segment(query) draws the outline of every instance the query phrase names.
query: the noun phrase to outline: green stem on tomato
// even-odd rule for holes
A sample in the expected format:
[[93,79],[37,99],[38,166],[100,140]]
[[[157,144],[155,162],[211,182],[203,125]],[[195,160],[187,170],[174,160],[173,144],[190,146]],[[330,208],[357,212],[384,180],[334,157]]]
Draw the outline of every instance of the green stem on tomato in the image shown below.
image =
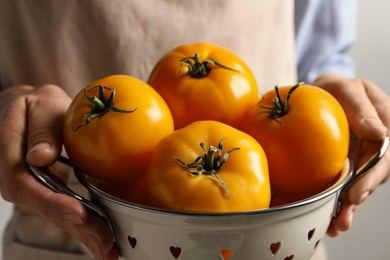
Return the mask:
[[191,163],[186,163],[180,159],[176,157],[175,158],[178,162],[184,166],[185,168],[192,176],[209,175],[218,180],[226,192],[229,200],[230,198],[230,192],[225,182],[217,175],[219,171],[226,162],[230,153],[235,150],[241,149],[239,148],[233,148],[229,150],[224,154],[222,153],[223,147],[223,140],[221,140],[218,145],[218,148],[211,145],[206,152],[206,147],[203,142],[199,143],[203,150],[203,156],[199,156]]
[[[72,129],[76,131],[83,127],[87,126],[92,120],[98,117],[103,115],[109,111],[117,112],[122,113],[130,113],[135,112],[136,108],[132,110],[126,110],[118,108],[112,105],[113,101],[115,97],[115,89],[104,86],[93,86],[90,90],[84,89],[84,96],[92,105],[92,109],[84,114],[83,120],[84,118],[84,123]],[[88,96],[88,93],[98,87],[99,96],[91,96],[93,97]],[[112,91],[107,99],[104,94],[104,90]]]
[[237,71],[224,65],[214,60],[210,59],[209,59],[202,61],[199,60],[199,54],[197,53],[193,55],[189,57],[182,58],[180,61],[182,66],[183,64],[187,65],[188,71],[187,70],[187,75],[188,75],[195,78],[202,78],[206,77],[215,66],[218,66],[228,70]]
[[292,87],[284,98],[284,100],[282,99],[280,95],[278,86],[275,86],[276,97],[274,97],[272,101],[275,107],[271,107],[261,106],[262,108],[270,110],[270,112],[269,117],[277,122],[281,124],[281,122],[277,119],[281,117],[282,117],[288,113],[288,107],[291,96],[296,89],[305,83],[301,82]]

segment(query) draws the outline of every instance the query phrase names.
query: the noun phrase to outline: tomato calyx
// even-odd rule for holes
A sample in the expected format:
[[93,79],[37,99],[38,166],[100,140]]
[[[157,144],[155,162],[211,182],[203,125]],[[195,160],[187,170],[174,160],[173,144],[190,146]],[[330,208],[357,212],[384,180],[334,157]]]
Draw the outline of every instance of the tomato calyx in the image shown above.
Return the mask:
[[235,150],[241,149],[237,147],[229,150],[224,154],[222,153],[223,147],[223,139],[219,142],[218,147],[210,146],[207,152],[206,150],[206,146],[202,141],[200,144],[204,153],[203,156],[199,156],[191,163],[186,163],[181,160],[175,156],[174,158],[181,164],[182,164],[189,173],[194,176],[209,175],[218,180],[223,187],[227,194],[228,199],[230,199],[230,192],[225,182],[217,175],[219,171],[226,162],[228,160],[229,154]]
[[224,65],[214,60],[210,59],[209,59],[202,61],[199,60],[199,53],[197,53],[193,55],[188,57],[183,58],[180,60],[181,64],[181,68],[182,67],[184,63],[186,65],[188,69],[187,74],[192,77],[197,78],[202,78],[206,77],[215,66],[218,66],[228,70],[237,71]]
[[270,118],[281,124],[281,122],[276,118],[278,118],[282,117],[288,113],[288,107],[290,99],[291,96],[296,89],[305,83],[301,82],[292,87],[284,98],[284,100],[280,97],[279,89],[277,85],[275,87],[276,97],[272,99],[274,106],[275,107],[271,107],[261,106],[261,108],[262,108],[270,110],[269,118]]
[[[132,110],[126,110],[118,108],[112,105],[115,95],[115,89],[113,88],[98,85],[93,87],[88,90],[84,88],[84,97],[92,104],[93,108],[89,112],[85,113],[83,119],[85,120],[83,124],[72,129],[76,131],[81,128],[88,125],[90,121],[98,117],[103,115],[109,111],[117,112],[122,113],[130,113],[135,112],[136,108]],[[97,88],[99,93],[98,97],[96,96],[88,96],[88,93]],[[104,90],[112,91],[107,99],[104,94]]]

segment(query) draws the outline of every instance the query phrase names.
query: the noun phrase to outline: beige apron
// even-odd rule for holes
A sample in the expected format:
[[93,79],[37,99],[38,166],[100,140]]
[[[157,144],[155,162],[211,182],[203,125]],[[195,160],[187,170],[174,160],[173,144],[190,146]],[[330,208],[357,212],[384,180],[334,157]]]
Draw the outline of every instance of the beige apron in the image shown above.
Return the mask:
[[[41,0],[21,1],[4,1],[0,10],[0,19],[11,19],[4,22],[0,21],[0,46],[5,46],[0,52],[0,57],[5,57],[0,64],[1,79],[3,87],[24,83],[35,85],[47,83],[55,83],[65,88],[73,96],[79,89],[91,81],[111,74],[126,73],[146,80],[154,64],[162,54],[180,44],[202,41],[222,45],[231,49],[244,59],[255,74],[262,93],[276,85],[296,83],[296,64],[294,58],[293,0],[203,0],[191,1],[169,0],[156,0],[151,3],[144,0],[61,0],[55,1]],[[16,208],[13,218],[7,228],[4,240],[4,260],[34,259],[45,260],[71,260],[92,259],[83,246],[73,240],[63,232],[39,218]]]

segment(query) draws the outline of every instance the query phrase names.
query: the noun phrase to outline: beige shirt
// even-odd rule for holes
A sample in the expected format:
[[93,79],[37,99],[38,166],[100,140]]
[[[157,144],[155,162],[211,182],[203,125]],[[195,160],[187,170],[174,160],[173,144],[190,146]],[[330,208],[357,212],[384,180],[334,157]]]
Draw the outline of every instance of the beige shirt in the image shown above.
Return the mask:
[[272,88],[275,84],[296,84],[296,74],[294,54],[293,1],[233,0],[203,0],[191,1],[169,0],[109,0],[58,0],[54,1],[40,0],[24,0],[12,1],[1,2],[0,15],[0,40],[0,74],[2,87],[24,83],[36,85],[47,83],[56,83],[68,90],[71,95],[91,81],[111,74],[126,73],[146,80],[152,68],[161,55],[179,44],[203,41],[228,47],[238,54],[254,72],[261,91]]
[[[296,68],[294,56],[293,0],[198,0],[194,1],[174,0],[58,0],[7,0],[0,3],[0,77],[2,89],[17,84],[28,84],[35,85],[53,83],[60,85],[72,96],[89,82],[111,74],[125,73],[146,80],[152,68],[161,55],[180,44],[199,42],[209,42],[230,48],[240,56],[254,72],[261,92],[271,89],[275,84],[296,84]],[[85,249],[65,234],[43,220],[17,208],[15,214],[7,229],[5,237],[4,260],[33,259],[67,260],[92,259]]]

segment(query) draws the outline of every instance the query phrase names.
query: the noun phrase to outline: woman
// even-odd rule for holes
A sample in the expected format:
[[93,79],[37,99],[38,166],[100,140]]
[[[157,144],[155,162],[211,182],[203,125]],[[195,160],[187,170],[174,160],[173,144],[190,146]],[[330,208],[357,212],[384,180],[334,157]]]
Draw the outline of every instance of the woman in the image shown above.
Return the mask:
[[[371,82],[354,78],[351,62],[346,53],[353,40],[355,0],[324,1],[244,0],[154,1],[152,6],[142,0],[84,1],[69,0],[49,1],[5,0],[0,2],[0,74],[1,80],[0,107],[0,187],[3,198],[16,204],[14,215],[5,233],[4,259],[105,259],[117,259],[117,252],[113,246],[110,230],[98,219],[90,214],[76,201],[63,195],[56,194],[36,181],[29,173],[25,162],[38,166],[45,166],[53,164],[61,151],[61,131],[64,114],[73,96],[89,82],[111,74],[129,74],[145,80],[158,58],[167,51],[183,43],[203,41],[221,45],[230,48],[243,58],[254,72],[262,93],[275,85],[290,84],[302,81],[315,84],[327,90],[339,100],[347,113],[354,139],[354,149],[363,162],[368,156],[363,149],[383,139],[390,124],[390,118],[386,112],[390,105],[389,97],[378,87]],[[356,206],[364,201],[389,174],[390,166],[390,153],[388,152],[370,174],[359,181],[351,188],[343,199],[340,213],[331,223],[327,234],[333,236],[350,228]],[[320,252],[312,258],[323,259]]]

